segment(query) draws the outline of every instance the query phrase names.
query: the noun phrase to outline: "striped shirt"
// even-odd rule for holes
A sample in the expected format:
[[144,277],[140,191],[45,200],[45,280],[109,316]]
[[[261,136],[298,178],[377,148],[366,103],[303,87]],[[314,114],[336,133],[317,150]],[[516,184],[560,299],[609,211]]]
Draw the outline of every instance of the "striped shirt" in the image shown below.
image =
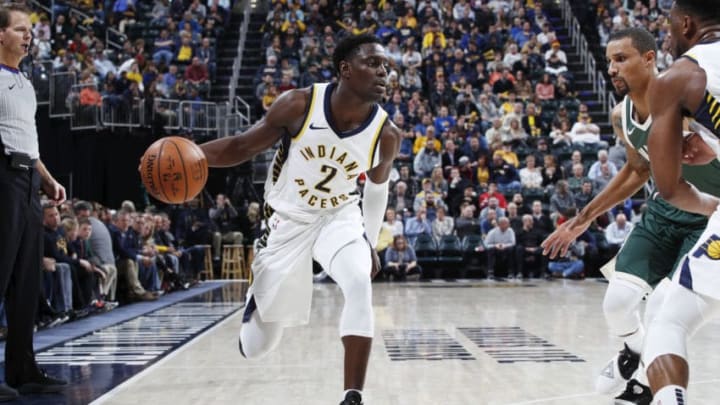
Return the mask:
[[33,159],[39,159],[38,138],[35,117],[37,106],[36,95],[32,84],[23,73],[16,69],[0,64],[0,139],[3,144],[6,154],[17,152],[27,154]]

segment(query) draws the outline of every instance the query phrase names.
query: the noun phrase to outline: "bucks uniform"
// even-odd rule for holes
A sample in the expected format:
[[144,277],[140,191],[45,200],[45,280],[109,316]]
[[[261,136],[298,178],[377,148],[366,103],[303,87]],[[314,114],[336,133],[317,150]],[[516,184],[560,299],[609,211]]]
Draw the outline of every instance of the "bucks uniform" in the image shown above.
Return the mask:
[[[719,275],[720,255],[720,209],[710,217],[706,228],[695,244],[683,259],[672,279],[687,288],[716,299],[720,299],[720,279]],[[719,139],[720,135],[720,61],[717,57],[720,43],[716,42],[696,44],[684,56],[698,64],[706,72],[706,90],[704,99],[699,108],[690,117],[690,129],[702,136],[706,143],[720,155]],[[720,194],[703,189],[696,179],[685,178],[700,189],[716,196]],[[720,171],[715,171],[706,175],[706,181],[720,177]]]
[[254,279],[249,295],[253,296],[262,320],[266,322],[281,322],[288,326],[308,323],[312,288],[312,259],[316,260],[327,270],[334,255],[342,247],[364,235],[363,218],[359,207],[358,176],[378,164],[379,156],[378,147],[380,134],[388,114],[376,104],[364,123],[352,131],[340,132],[332,120],[330,98],[334,84],[315,84],[311,89],[312,93],[304,121],[298,133],[284,137],[276,154],[265,185],[267,232],[260,240],[252,268]]
[[[679,210],[661,198],[654,191],[647,203],[647,209],[640,222],[631,232],[618,255],[615,267],[617,277],[628,279],[649,289],[671,274],[680,260],[692,247],[700,237],[707,224],[707,217]],[[633,104],[630,97],[626,96],[623,102],[622,113],[622,128],[629,145],[642,157],[648,160],[647,141],[652,121],[651,116],[642,124],[635,119]],[[720,163],[715,159],[712,163],[702,166],[683,166],[683,177],[702,191],[720,197]]]

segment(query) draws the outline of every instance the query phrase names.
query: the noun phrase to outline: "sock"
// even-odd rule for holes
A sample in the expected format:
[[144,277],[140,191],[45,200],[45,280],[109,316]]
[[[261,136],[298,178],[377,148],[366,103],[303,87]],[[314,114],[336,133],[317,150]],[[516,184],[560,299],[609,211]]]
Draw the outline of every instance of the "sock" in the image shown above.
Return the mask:
[[686,389],[680,386],[676,385],[668,385],[659,390],[654,396],[652,404],[657,405],[687,405],[687,393]]

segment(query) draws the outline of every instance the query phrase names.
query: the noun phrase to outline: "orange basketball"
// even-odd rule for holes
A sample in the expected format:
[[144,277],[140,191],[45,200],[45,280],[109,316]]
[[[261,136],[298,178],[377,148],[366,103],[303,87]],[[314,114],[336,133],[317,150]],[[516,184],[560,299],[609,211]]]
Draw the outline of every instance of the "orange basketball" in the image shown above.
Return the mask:
[[170,136],[158,140],[148,147],[141,160],[140,171],[141,178],[149,194],[161,201],[171,204],[179,204],[192,199],[199,194],[205,185],[208,177],[208,166],[206,157],[198,145],[187,139],[176,136]]

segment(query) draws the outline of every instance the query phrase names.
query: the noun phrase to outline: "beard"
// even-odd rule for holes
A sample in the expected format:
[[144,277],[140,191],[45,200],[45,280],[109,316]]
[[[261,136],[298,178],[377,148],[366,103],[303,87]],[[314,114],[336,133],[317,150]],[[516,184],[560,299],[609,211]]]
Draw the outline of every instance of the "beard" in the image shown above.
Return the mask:
[[617,78],[613,80],[621,81],[619,82],[623,83],[619,86],[617,86],[613,81],[613,87],[615,91],[618,96],[622,97],[626,96],[629,92],[629,87],[627,83],[624,79],[620,78]]

